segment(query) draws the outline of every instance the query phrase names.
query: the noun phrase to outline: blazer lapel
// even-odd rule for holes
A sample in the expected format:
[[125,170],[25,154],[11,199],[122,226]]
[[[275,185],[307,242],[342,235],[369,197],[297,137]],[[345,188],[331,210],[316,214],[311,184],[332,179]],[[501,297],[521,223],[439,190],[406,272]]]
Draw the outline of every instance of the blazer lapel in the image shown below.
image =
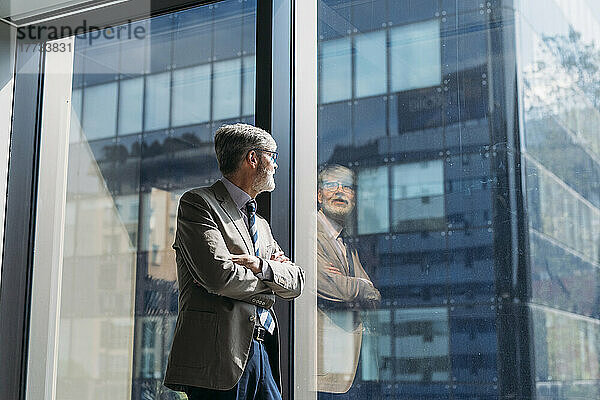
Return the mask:
[[345,270],[347,274],[349,271],[348,262],[344,256],[342,256],[341,251],[335,242],[337,240],[324,230],[320,223],[318,223],[318,230],[317,235],[319,243],[325,247],[326,252],[330,257],[333,256],[338,259],[338,260]]
[[219,180],[212,186],[215,196],[220,203],[221,206],[234,225],[241,236],[245,244],[249,254],[254,254],[252,241],[250,237],[248,229],[245,224],[240,212],[223,183]]

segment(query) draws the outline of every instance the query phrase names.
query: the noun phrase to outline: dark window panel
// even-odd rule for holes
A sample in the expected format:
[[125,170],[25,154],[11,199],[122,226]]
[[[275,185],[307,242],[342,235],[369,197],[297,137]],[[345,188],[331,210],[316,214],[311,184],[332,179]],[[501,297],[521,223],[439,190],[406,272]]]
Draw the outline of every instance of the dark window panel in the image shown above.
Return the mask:
[[353,140],[354,146],[358,147],[375,142],[379,139],[386,136],[386,122],[387,98],[380,96],[377,97],[355,100],[353,106],[354,131]]
[[174,22],[174,18],[172,14],[156,17],[148,21],[148,52],[146,60],[146,69],[151,73],[165,71],[169,69],[172,63],[172,53]]
[[428,88],[396,93],[393,100],[390,105],[390,115],[395,114],[395,121],[397,121],[397,132],[391,131],[392,135],[400,133],[437,127],[442,125],[443,98],[437,90],[432,88]]
[[118,184],[120,194],[125,195],[137,194],[139,192],[140,178],[141,137],[141,135],[131,135],[124,137],[119,137],[115,143],[114,151],[116,160],[116,167],[118,174],[115,178],[116,184]]
[[385,385],[382,391],[382,398],[398,399],[405,398],[412,398],[422,400],[451,400],[450,387],[447,383],[435,383],[426,385],[413,383],[404,383],[400,385]]
[[326,40],[346,36],[352,32],[351,15],[351,8],[349,2],[342,0],[318,0],[318,34],[320,39]]
[[174,65],[178,68],[210,62],[212,55],[212,48],[213,24],[206,9],[201,8],[188,11],[189,12],[178,14],[176,18],[176,30],[174,34]]
[[[444,153],[444,139],[443,135],[444,129],[440,127],[404,132],[398,135],[391,136],[387,144],[389,155],[396,155],[396,161],[400,161],[401,157],[412,159],[416,157],[416,160],[436,158],[440,156],[440,152]],[[394,99],[390,104],[393,108]],[[411,157],[406,156],[411,154]]]
[[445,304],[448,298],[448,265],[446,261],[446,253],[443,248],[438,251],[415,252],[409,251],[388,256],[382,255],[382,264],[376,276],[372,277],[374,284],[381,290],[384,301],[391,300],[407,306],[432,305]]
[[499,395],[497,385],[493,384],[483,385],[476,385],[458,384],[453,390],[453,398],[456,400],[497,400]]
[[352,135],[351,106],[346,102],[332,104],[319,106],[318,117],[318,145],[319,151],[318,160],[319,164],[333,161],[331,156],[335,153],[343,153],[348,154],[349,148],[351,144]]
[[215,20],[214,29],[214,42],[213,59],[218,60],[228,59],[241,56],[242,54],[242,27],[244,19],[240,14],[240,3],[236,0],[227,0],[213,4],[213,11]]
[[462,0],[456,2],[457,6],[457,10],[459,14],[463,14],[475,11],[476,12],[483,8],[480,6],[485,4],[488,3],[480,0]]
[[457,382],[478,383],[494,383],[497,378],[497,343],[496,316],[495,305],[479,305],[477,306],[452,306],[450,313],[450,338],[451,354],[452,376]]
[[468,240],[477,235],[492,235],[485,229],[477,229],[479,230],[461,231],[453,231],[453,233],[449,238],[449,248],[453,249],[450,254],[450,298],[452,303],[480,303],[493,302],[494,298],[494,287],[495,275],[493,253],[493,249],[490,236],[490,244],[475,244],[461,248],[460,244],[454,241],[461,242],[465,236]]
[[101,35],[98,39],[89,35],[86,37],[77,36],[76,41],[87,41],[84,51],[82,48],[82,54],[85,58],[85,62],[84,71],[85,71],[84,82],[86,86],[114,81],[118,77],[119,67],[119,41],[115,39],[108,39]]
[[[146,59],[146,52],[148,51],[149,37],[148,31],[149,27],[148,21],[144,20],[130,23],[128,30],[132,32],[131,39],[126,31],[122,31],[122,38],[120,41],[120,68],[119,72],[122,77],[134,77],[143,75],[146,67],[142,61]],[[136,29],[138,33],[137,38],[135,34]],[[144,31],[143,35],[139,33]]]
[[392,22],[395,25],[399,25],[431,19],[435,17],[435,13],[440,11],[439,9],[438,0],[388,0],[388,22]]
[[466,121],[462,121],[452,125],[447,125],[445,129],[446,147],[453,153],[460,153],[464,147],[474,147],[479,148],[490,144],[490,132],[488,118],[483,118],[481,119],[475,119]]
[[174,153],[180,152],[178,151],[184,152],[213,142],[213,138],[214,132],[212,128],[212,124],[208,123],[206,124],[186,126],[173,129],[173,133],[169,136],[173,139],[172,147]]
[[356,2],[352,5],[352,25],[360,32],[366,32],[374,30],[379,30],[386,26],[389,19],[386,7],[386,0],[366,0],[368,1]]
[[[476,0],[477,4],[475,6],[467,4],[468,5],[463,5],[462,2],[459,2],[459,8],[465,7],[465,11],[459,11],[457,18],[458,24],[459,29],[481,30],[487,30],[488,26],[486,22],[489,16],[488,11],[488,7],[484,5],[487,2],[483,2],[484,6],[483,9],[481,6],[482,2]],[[454,16],[450,17],[454,19]]]
[[472,30],[460,31],[457,36],[458,51],[457,58],[457,67],[459,71],[466,70],[472,70],[477,68],[481,69],[483,73],[487,72],[488,54],[487,40],[488,31],[482,28],[476,28]]
[[257,5],[257,0],[251,0],[244,3],[244,12],[242,34],[242,42],[243,40],[242,49],[243,55],[249,55],[255,53],[255,38],[256,34],[255,17],[255,12]]

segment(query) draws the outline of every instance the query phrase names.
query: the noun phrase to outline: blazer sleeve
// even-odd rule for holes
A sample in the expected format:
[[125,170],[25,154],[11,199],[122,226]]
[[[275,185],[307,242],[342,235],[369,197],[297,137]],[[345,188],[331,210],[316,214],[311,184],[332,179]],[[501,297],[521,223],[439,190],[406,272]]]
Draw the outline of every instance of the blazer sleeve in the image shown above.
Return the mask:
[[[273,276],[272,280],[264,280],[263,282],[270,287],[274,294],[286,300],[290,300],[300,296],[303,290],[305,282],[305,272],[301,267],[291,262],[281,262],[272,260],[262,259],[268,264],[271,269]],[[269,240],[275,252],[281,251],[281,248],[273,237],[267,222],[263,220],[262,222],[266,225],[266,231],[269,235]]]
[[[337,258],[328,257],[327,251],[323,247],[322,243],[317,243],[317,288],[318,296],[324,299],[336,302],[364,302],[379,301],[380,297],[379,291],[374,287],[368,276],[352,276],[336,274],[328,270],[328,266],[332,265],[337,268],[342,272],[346,270],[347,266],[335,265]],[[362,270],[362,266],[356,269]]]
[[254,304],[259,304],[267,308],[271,307],[274,302],[273,293],[270,287],[255,276],[253,272],[245,267],[232,262],[230,254],[220,230],[212,215],[210,206],[201,196],[192,192],[186,192],[180,199],[178,210],[176,240],[174,246],[179,247],[185,258],[190,273],[194,279],[210,293]]

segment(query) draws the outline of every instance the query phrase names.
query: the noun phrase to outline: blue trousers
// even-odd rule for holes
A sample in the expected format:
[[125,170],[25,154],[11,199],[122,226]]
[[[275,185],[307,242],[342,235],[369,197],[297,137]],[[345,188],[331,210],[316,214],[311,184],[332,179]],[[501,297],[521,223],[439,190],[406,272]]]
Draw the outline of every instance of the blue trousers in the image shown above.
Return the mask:
[[239,382],[232,389],[224,391],[193,387],[189,387],[186,391],[189,400],[281,400],[282,398],[272,373],[266,350],[263,343],[253,340],[251,346],[248,361]]

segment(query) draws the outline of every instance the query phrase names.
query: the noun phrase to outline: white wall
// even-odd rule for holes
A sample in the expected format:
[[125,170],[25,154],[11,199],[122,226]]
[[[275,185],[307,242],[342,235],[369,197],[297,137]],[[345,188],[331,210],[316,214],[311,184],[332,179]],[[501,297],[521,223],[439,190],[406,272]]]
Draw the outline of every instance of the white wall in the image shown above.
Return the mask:
[[[8,157],[10,138],[12,107],[14,60],[16,33],[14,28],[0,21],[0,239],[0,254],[3,254],[5,212],[8,163]],[[2,262],[0,257],[0,272]]]
[[[81,0],[9,0],[7,1],[2,1],[0,5],[0,17],[4,18],[9,17],[18,20],[18,19],[31,17],[42,13],[51,12],[64,8],[73,6],[85,2]],[[98,0],[91,4],[99,3],[100,4],[106,1]]]

